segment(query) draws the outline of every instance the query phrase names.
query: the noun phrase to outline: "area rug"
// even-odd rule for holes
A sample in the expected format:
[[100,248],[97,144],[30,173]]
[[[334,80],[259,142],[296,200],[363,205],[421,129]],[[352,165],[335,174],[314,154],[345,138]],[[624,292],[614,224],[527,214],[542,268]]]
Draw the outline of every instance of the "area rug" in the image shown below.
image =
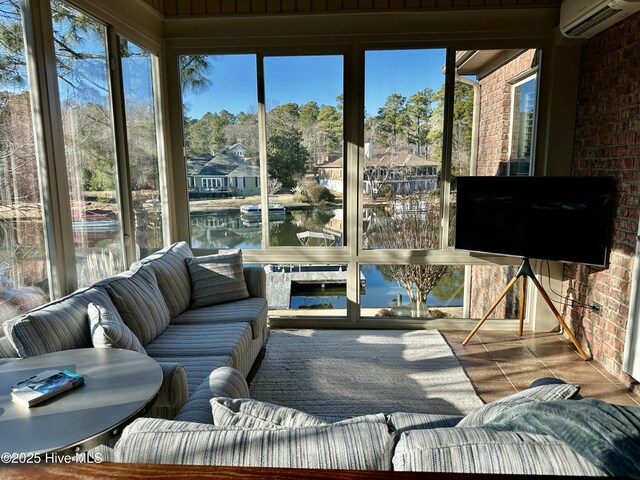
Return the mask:
[[372,413],[413,412],[464,415],[483,405],[455,356],[441,335],[436,330],[405,331],[393,330],[307,330],[271,330],[264,359],[250,386],[251,397],[263,401],[296,408],[312,414],[325,415],[352,416]]

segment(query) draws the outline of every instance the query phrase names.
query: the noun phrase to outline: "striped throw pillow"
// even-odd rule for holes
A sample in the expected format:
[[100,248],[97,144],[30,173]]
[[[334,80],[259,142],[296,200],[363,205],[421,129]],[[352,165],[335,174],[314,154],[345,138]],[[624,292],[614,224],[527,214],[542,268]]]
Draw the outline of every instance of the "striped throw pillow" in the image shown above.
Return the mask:
[[207,256],[190,258],[186,260],[191,279],[191,307],[196,308],[248,298],[249,294],[246,285],[243,272],[242,254],[241,250],[231,250],[227,252]]
[[138,339],[131,330],[127,327],[117,311],[109,310],[102,306],[91,303],[88,306],[88,311],[92,342],[94,347],[99,348],[119,348],[126,349],[145,354],[147,353]]
[[159,288],[154,270],[145,265],[137,265],[133,269],[111,277],[98,283],[106,289],[115,307],[126,324],[140,341],[142,345],[146,345],[159,336],[169,325],[171,318],[166,302]]

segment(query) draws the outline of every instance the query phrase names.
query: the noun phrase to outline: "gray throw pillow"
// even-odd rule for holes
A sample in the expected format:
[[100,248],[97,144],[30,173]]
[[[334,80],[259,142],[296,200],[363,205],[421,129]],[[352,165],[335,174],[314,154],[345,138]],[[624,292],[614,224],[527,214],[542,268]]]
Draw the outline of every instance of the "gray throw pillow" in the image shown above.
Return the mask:
[[374,414],[345,419],[337,422],[329,422],[322,418],[293,408],[276,405],[248,398],[235,399],[218,397],[211,399],[211,403],[214,425],[225,427],[234,427],[254,429],[283,429],[340,425],[359,423],[381,423],[386,424],[386,418],[384,414]]
[[117,311],[108,309],[100,305],[90,303],[88,306],[88,311],[92,342],[94,347],[99,348],[120,348],[135,351],[146,355],[146,352],[139,340],[134,334],[126,325]]
[[207,256],[190,258],[186,260],[191,279],[191,307],[196,308],[248,298],[249,296],[244,277],[241,250],[231,250],[227,252]]
[[513,406],[530,402],[543,401],[561,400],[574,398],[580,390],[580,386],[576,385],[562,383],[558,384],[544,385],[527,389],[497,400],[485,405],[463,418],[455,427],[480,427],[496,418],[500,413]]
[[105,287],[114,305],[125,323],[140,341],[142,345],[146,345],[159,336],[169,325],[171,318],[166,302],[159,288],[154,270],[145,265],[137,265],[132,269],[104,280],[96,284]]

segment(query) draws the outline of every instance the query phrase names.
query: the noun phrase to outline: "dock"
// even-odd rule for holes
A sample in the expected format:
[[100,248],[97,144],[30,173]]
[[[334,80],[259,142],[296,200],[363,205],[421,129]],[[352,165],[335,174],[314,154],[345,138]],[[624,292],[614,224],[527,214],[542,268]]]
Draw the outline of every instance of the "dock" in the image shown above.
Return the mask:
[[[290,309],[292,283],[302,284],[317,285],[323,287],[326,285],[346,285],[347,281],[347,275],[346,268],[335,265],[324,265],[316,266],[317,270],[311,265],[306,265],[302,266],[280,266],[281,270],[276,266],[272,266],[266,267],[267,298],[270,309]],[[360,281],[363,286],[365,282],[364,275],[360,271]]]

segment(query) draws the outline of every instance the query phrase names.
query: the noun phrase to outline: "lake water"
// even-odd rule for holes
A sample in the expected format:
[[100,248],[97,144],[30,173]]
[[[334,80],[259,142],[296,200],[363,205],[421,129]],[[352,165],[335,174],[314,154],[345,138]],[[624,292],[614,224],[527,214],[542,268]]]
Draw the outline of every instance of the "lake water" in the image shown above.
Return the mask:
[[[191,235],[193,247],[207,249],[226,249],[230,248],[251,249],[261,248],[262,233],[259,218],[243,217],[238,209],[202,214],[194,214],[191,218]],[[299,210],[287,210],[286,215],[272,217],[270,224],[270,241],[272,246],[301,246],[296,234],[307,231],[320,232],[329,232],[335,236],[335,245],[342,245],[339,213],[331,209],[315,208]],[[361,297],[361,305],[365,308],[383,308],[397,305],[398,301],[403,304],[409,303],[406,291],[395,281],[384,276],[382,268],[374,265],[365,265],[360,268],[365,280],[364,293]],[[292,292],[290,308],[294,309],[305,308],[347,308],[345,286],[331,286],[323,290],[316,286],[306,285]],[[463,297],[462,278],[459,271],[444,278],[441,283],[448,286],[428,294],[428,307],[462,306]],[[297,259],[291,258],[293,264]]]

